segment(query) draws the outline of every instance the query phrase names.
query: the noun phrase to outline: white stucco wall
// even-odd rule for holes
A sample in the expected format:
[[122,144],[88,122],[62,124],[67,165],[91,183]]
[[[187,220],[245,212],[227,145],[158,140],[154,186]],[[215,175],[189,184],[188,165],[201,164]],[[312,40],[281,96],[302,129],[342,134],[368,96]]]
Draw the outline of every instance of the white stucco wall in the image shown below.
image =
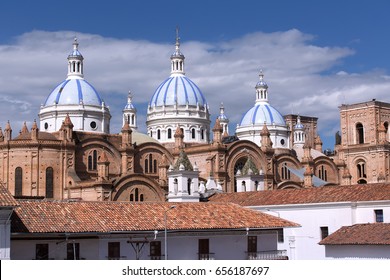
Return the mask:
[[305,260],[321,260],[326,259],[325,246],[317,244],[321,241],[321,232],[320,227],[328,227],[328,231],[329,235],[341,228],[343,226],[348,226],[359,223],[375,223],[375,218],[374,209],[382,209],[385,223],[390,223],[390,201],[375,201],[373,202],[352,202],[291,205],[255,206],[251,208],[298,223],[302,226],[299,228],[288,228],[284,229],[284,243],[278,243],[278,250],[286,250],[290,259]]
[[347,259],[360,259],[364,260],[364,259],[368,260],[375,259],[390,259],[390,245],[342,245],[338,246],[334,245],[326,245],[326,257],[332,259],[340,259],[338,258]]
[[[248,235],[255,235],[258,237],[257,242],[257,251],[266,251],[277,250],[277,235],[276,231],[271,231],[259,233],[254,233],[250,228],[247,235],[245,231],[235,232],[231,235],[188,235],[184,236],[168,232],[168,255],[169,259],[198,260],[198,239],[209,239],[209,251],[214,259],[227,260],[243,260],[247,259],[247,243]],[[69,238],[68,242],[73,242],[80,243],[80,258],[90,260],[100,259],[105,260],[108,256],[108,242],[120,242],[120,253],[121,259],[127,259],[132,260],[136,259],[136,255],[135,251],[129,242],[130,238],[123,236],[118,238],[113,235],[94,239],[75,239]],[[49,259],[56,259],[61,260],[66,259],[66,241],[62,240],[11,240],[11,259],[28,260],[35,259],[36,244],[49,244]],[[149,260],[150,248],[150,243],[146,243],[141,251],[140,256],[140,260]],[[158,232],[156,239],[148,238],[148,241],[161,241],[161,254],[164,255],[164,233]],[[131,240],[145,240],[141,237]]]
[[10,259],[10,227],[11,223],[9,218],[12,212],[12,210],[8,209],[1,209],[0,212],[0,260],[6,260]]

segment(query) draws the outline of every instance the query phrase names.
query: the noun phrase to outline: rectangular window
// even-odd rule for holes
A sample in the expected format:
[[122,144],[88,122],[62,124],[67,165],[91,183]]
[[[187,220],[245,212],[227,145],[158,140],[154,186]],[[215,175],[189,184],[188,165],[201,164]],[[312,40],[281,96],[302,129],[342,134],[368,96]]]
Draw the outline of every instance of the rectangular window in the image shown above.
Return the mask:
[[198,249],[199,259],[202,260],[206,260],[210,259],[209,246],[209,239],[199,239],[198,242]]
[[79,260],[80,258],[79,250],[80,246],[80,244],[78,243],[68,243],[67,246],[67,260]]
[[326,238],[329,234],[328,229],[328,227],[320,227],[321,235],[321,239],[322,239]]
[[283,228],[279,229],[277,231],[277,239],[279,243],[283,243],[284,241],[284,233]]
[[375,222],[379,223],[383,223],[384,220],[383,211],[382,209],[376,209],[375,211],[374,209],[375,217]]
[[153,241],[151,242],[150,243],[150,256],[152,260],[160,260],[161,258],[161,241]]
[[257,251],[257,236],[248,236],[247,241],[247,249],[248,253],[256,253]]
[[49,244],[36,244],[36,254],[35,259],[38,260],[48,260],[49,258]]
[[111,260],[116,260],[120,259],[120,242],[108,242],[108,259]]

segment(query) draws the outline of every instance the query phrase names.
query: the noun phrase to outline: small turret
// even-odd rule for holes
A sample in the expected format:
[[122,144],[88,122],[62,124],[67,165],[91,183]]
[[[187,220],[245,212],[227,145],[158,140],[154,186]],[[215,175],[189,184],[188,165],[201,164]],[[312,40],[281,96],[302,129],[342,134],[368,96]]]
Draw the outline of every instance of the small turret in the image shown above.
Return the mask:
[[223,129],[220,123],[220,120],[217,118],[215,122],[215,123],[214,127],[212,131],[213,131],[213,137],[214,143],[218,143],[217,144],[221,143],[222,139],[222,135]]
[[38,139],[39,131],[37,123],[35,119],[34,120],[34,121],[31,128],[31,138],[33,141],[37,141]]
[[7,142],[11,140],[12,138],[12,129],[9,121],[8,121],[4,130],[4,140]]
[[177,127],[174,135],[175,141],[175,147],[181,149],[179,148],[183,148],[184,146],[183,140],[184,136],[182,129],[178,126]]

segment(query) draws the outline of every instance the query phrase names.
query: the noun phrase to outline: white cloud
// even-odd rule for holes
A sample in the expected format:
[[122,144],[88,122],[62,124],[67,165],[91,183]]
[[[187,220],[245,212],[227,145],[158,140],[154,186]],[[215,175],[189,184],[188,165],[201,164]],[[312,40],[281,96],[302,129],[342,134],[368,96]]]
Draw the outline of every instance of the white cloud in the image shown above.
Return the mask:
[[[188,77],[198,84],[210,105],[213,123],[219,111],[219,104],[223,101],[226,113],[231,120],[231,132],[242,116],[254,103],[255,92],[254,87],[258,80],[259,69],[263,69],[268,84],[271,104],[283,114],[295,113],[319,117],[320,134],[323,138],[330,137],[338,130],[339,111],[337,107],[343,103],[352,103],[373,99],[388,101],[387,96],[390,89],[389,75],[376,69],[369,73],[349,73],[342,69],[343,59],[354,54],[352,49],[340,47],[318,46],[312,44],[313,37],[294,29],[284,32],[265,33],[257,32],[229,41],[214,42],[182,41],[181,49],[186,57],[186,72]],[[128,90],[134,92],[134,101],[138,108],[140,130],[145,130],[146,105],[157,87],[170,73],[170,56],[174,49],[174,42],[162,44],[138,40],[122,40],[71,31],[48,32],[42,31],[34,31],[18,36],[11,45],[0,45],[0,126],[4,126],[9,118],[14,131],[18,131],[24,119],[30,124],[37,116],[40,105],[55,86],[67,77],[67,56],[71,50],[74,36],[77,36],[80,44],[79,48],[84,57],[85,77],[98,90],[109,106],[113,116],[110,127],[117,133],[121,126],[121,112],[125,104]]]

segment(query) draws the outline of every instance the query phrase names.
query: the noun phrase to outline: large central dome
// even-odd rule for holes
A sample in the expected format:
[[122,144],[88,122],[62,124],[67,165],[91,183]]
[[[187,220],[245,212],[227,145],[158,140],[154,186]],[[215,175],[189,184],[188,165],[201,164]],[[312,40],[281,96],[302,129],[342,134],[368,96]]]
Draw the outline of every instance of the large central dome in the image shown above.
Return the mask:
[[207,104],[206,100],[201,91],[196,84],[183,74],[173,74],[162,83],[159,86],[153,95],[150,102],[150,106],[171,106],[175,105],[204,106]]
[[83,79],[66,79],[57,86],[51,93],[47,98],[43,106],[49,106],[54,104],[59,105],[81,104],[90,105],[101,106],[102,100],[98,93],[93,86]]
[[171,75],[158,86],[153,95],[149,103],[147,115],[147,123],[148,134],[155,139],[162,143],[174,143],[174,134],[178,126],[183,132],[185,142],[200,143],[207,143],[209,139],[210,124],[208,106],[207,101],[198,86],[185,75],[184,68],[184,56],[181,52],[178,34],[177,34],[174,54],[171,55]]

